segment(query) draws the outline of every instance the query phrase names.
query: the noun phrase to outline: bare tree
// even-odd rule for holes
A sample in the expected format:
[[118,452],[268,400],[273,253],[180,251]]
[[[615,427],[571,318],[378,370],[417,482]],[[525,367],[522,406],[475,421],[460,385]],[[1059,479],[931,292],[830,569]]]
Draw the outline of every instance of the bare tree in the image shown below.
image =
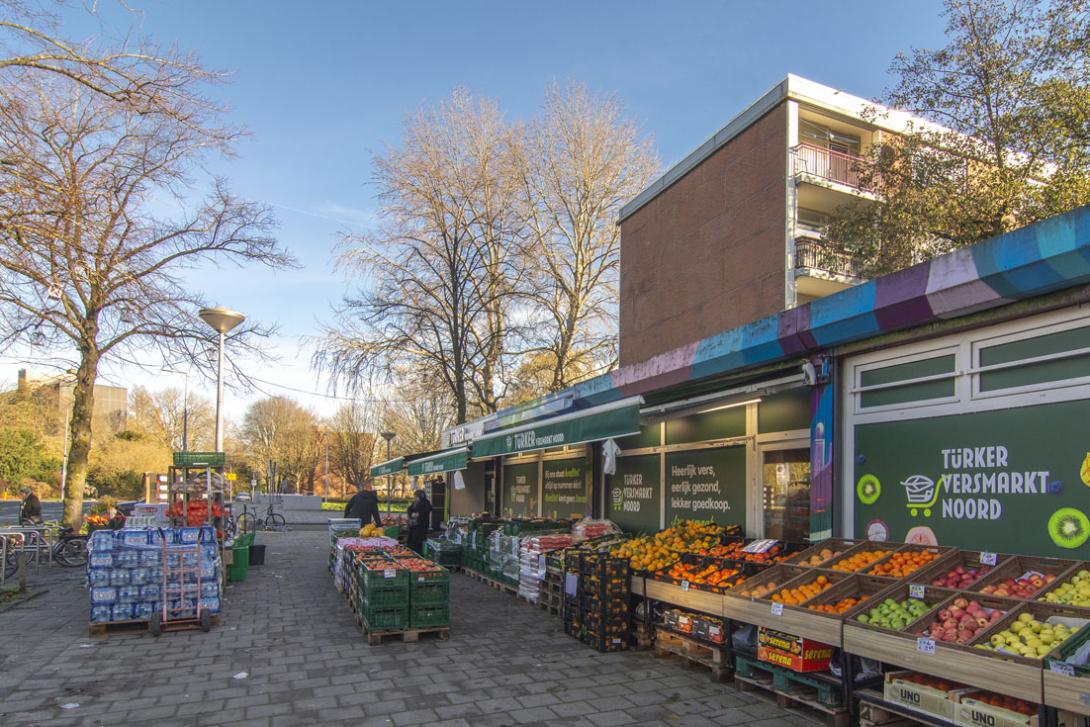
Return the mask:
[[275,465],[278,473],[299,488],[311,481],[321,457],[320,439],[316,417],[309,411],[291,399],[281,396],[275,396],[255,402],[249,407],[241,425],[239,434],[245,445],[252,470],[265,472],[269,492],[276,488],[270,464]]
[[449,393],[433,382],[407,372],[402,372],[396,400],[392,397],[383,404],[384,411],[382,419],[384,430],[395,432],[393,454],[414,454],[440,449],[442,432],[455,423],[453,402]]
[[376,371],[390,372],[399,367],[434,372],[455,403],[456,421],[465,421],[471,406],[484,413],[496,410],[503,395],[510,294],[517,281],[507,127],[495,105],[457,90],[448,101],[421,111],[407,121],[402,145],[374,158],[383,225],[377,234],[344,238],[340,263],[350,274],[364,277],[363,292],[345,298],[336,325],[328,327],[314,359],[317,367],[330,373],[334,382],[360,386]]
[[546,391],[555,391],[614,367],[617,359],[616,330],[617,279],[620,257],[620,227],[615,223],[621,206],[649,184],[659,165],[650,141],[623,112],[616,98],[596,96],[579,84],[562,89],[554,85],[547,91],[544,115],[522,127],[520,142],[511,146],[518,156],[517,174],[521,190],[521,205],[530,241],[526,264],[532,275],[531,301],[540,325],[527,326],[531,348],[532,379],[545,378]]
[[378,424],[369,404],[369,400],[349,402],[340,406],[327,423],[327,439],[329,460],[332,471],[341,478],[346,485],[357,485],[370,478],[369,472],[373,462]]
[[130,429],[135,429],[172,451],[209,451],[214,445],[213,437],[215,416],[213,404],[203,397],[185,392],[176,388],[168,388],[153,392],[143,387],[135,387],[130,394]]
[[[103,362],[157,349],[165,361],[185,356],[207,371],[210,361],[199,353],[210,345],[209,333],[195,314],[206,302],[184,281],[185,272],[201,265],[244,264],[283,266],[293,262],[270,235],[274,222],[267,208],[235,198],[220,179],[203,200],[193,200],[195,180],[192,175],[210,151],[228,151],[231,137],[206,133],[203,112],[180,101],[177,115],[141,113],[83,87],[24,74],[19,83],[0,90],[0,145],[4,156],[0,171],[0,328],[7,346],[21,341],[73,352],[78,361],[74,383],[68,476],[65,485],[65,523],[79,525],[91,440],[94,385]],[[232,336],[233,348],[239,351],[254,334],[268,332],[250,323]]]

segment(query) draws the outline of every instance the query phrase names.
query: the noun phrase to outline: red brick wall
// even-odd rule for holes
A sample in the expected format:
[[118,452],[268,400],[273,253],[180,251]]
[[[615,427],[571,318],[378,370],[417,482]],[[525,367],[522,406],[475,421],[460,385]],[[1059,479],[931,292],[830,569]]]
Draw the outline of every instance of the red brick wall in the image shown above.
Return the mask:
[[620,318],[620,364],[628,365],[784,309],[785,233],[786,104],[779,105],[623,222],[621,227]]

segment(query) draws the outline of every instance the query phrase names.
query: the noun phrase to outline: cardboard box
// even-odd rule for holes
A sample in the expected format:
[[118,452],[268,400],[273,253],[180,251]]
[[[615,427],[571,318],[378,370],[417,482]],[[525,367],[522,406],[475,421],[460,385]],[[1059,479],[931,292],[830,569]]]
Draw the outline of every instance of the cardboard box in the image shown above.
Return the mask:
[[961,694],[955,710],[955,724],[967,727],[1038,727],[1038,715],[1025,715],[1009,710],[989,705],[974,698],[973,694],[978,694],[980,690],[975,690],[967,694]]
[[1057,710],[1057,727],[1090,727],[1090,716],[1078,714],[1065,710]]
[[951,684],[951,688],[947,691],[911,681],[906,678],[915,673],[910,671],[886,672],[884,683],[884,699],[889,702],[903,706],[913,710],[937,716],[950,721],[954,719],[959,690],[966,689],[958,685]]
[[759,660],[799,672],[823,671],[827,669],[832,658],[834,646],[760,626],[758,632],[758,641],[757,656]]

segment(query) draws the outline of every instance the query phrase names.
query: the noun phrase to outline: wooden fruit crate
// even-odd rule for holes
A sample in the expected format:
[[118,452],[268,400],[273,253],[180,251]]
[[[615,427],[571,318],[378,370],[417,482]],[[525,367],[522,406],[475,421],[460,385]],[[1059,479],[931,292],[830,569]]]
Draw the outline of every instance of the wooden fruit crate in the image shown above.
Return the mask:
[[1090,716],[1090,678],[1077,675],[1069,676],[1046,667],[1043,672],[1043,700],[1046,705],[1069,711],[1076,714]]
[[806,563],[812,556],[819,555],[824,549],[830,549],[840,554],[826,560],[832,560],[844,554],[850,549],[859,545],[862,541],[850,539],[830,538],[807,548],[794,555],[783,562],[783,564],[804,567],[824,567],[824,561],[816,565],[810,565]]
[[867,565],[865,569],[872,567],[899,550],[906,547],[904,544],[872,541],[867,540],[860,543],[840,556],[823,565],[825,569],[837,570],[837,572],[846,572],[853,573],[862,571],[842,571],[838,570],[837,566],[853,556],[863,552],[876,551],[888,551],[883,558]]
[[[1064,584],[1068,582],[1081,570],[1090,570],[1090,562],[1080,561],[1063,573],[1061,577],[1057,577],[1051,584],[1047,584],[1044,588],[1037,593],[1033,600],[1042,601],[1045,596],[1052,591],[1056,590]],[[1068,607],[1081,609],[1090,612],[1090,606],[1081,606],[1071,605]],[[1068,605],[1066,604],[1056,604],[1059,605]]]
[[[1057,581],[1063,581],[1079,569],[1079,561],[1053,558],[1045,558],[1026,556],[1013,556],[1005,560],[985,576],[972,585],[969,590],[981,593],[983,588],[1008,578],[1016,579],[1028,571],[1037,571],[1042,573],[1055,575]],[[1040,590],[1031,596],[1031,600],[1037,598],[1044,590],[1043,586]]]
[[[949,561],[956,556],[956,549],[948,546],[925,546],[909,544],[903,546],[885,558],[871,565],[862,571],[863,574],[900,579],[911,579],[915,582],[916,575],[927,568]],[[875,570],[888,562],[895,555],[910,553],[929,552],[933,559],[914,571],[898,576],[875,572]]]
[[[980,563],[981,551],[975,551],[957,550],[953,556],[948,559],[941,559],[931,563],[910,576],[914,582],[930,585],[932,581],[944,575],[951,570],[959,566],[970,568],[979,568],[984,566]],[[995,553],[996,560],[995,565],[991,566],[992,571],[1001,566],[1013,556]],[[984,578],[990,575],[991,571],[981,576],[974,583],[970,584],[970,588]]]
[[724,616],[723,607],[724,596],[721,594],[698,590],[694,588],[685,589],[681,586],[654,580],[648,577],[643,584],[642,595],[646,598],[687,609],[717,616]]
[[[804,608],[808,601],[799,606],[776,603],[766,598],[758,599],[728,596],[724,603],[724,615],[735,620],[767,627],[837,646],[841,643],[841,617]],[[820,596],[835,588],[838,583],[848,579],[851,575],[815,569],[804,569],[802,573],[781,585],[776,591],[809,583],[819,576],[826,576],[834,585]]]

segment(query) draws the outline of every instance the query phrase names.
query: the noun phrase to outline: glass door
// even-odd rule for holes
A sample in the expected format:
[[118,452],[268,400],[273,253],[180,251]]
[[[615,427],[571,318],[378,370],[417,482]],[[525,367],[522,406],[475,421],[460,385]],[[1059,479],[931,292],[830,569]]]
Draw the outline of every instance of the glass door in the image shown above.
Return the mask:
[[763,537],[796,542],[806,542],[809,536],[810,490],[810,447],[797,447],[780,449],[762,449],[761,454],[761,479],[763,514]]

